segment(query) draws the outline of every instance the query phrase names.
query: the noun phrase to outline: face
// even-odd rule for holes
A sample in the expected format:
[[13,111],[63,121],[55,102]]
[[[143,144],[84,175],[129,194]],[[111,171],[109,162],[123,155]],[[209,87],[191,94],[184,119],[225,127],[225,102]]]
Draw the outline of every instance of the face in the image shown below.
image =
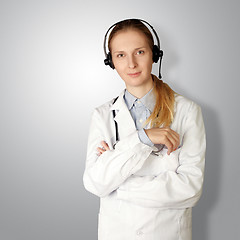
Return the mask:
[[135,88],[145,88],[148,90],[150,90],[152,86],[152,79],[151,74],[153,61],[152,58],[152,51],[148,43],[146,36],[141,32],[137,30],[130,29],[126,31],[121,31],[116,34],[111,41],[111,49],[112,59],[116,70],[120,76],[124,81],[128,90],[131,90]]

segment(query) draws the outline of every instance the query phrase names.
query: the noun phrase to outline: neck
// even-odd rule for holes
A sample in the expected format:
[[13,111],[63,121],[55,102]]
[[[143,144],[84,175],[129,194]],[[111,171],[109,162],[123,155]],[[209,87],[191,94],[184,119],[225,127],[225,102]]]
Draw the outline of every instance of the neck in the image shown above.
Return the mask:
[[153,87],[153,81],[149,81],[148,83],[143,86],[126,86],[127,89],[129,93],[130,93],[134,96],[139,99],[146,95]]

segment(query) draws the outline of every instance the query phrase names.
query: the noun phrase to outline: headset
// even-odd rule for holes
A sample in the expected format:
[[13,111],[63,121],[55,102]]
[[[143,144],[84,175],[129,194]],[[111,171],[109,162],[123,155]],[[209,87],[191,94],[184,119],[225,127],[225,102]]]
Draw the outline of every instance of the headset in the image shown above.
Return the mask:
[[140,19],[126,19],[116,23],[111,26],[110,26],[105,35],[104,39],[104,43],[103,47],[104,49],[105,59],[104,61],[105,65],[109,65],[113,70],[115,68],[113,63],[112,58],[110,51],[107,54],[107,36],[110,30],[116,26],[116,25],[125,21],[131,20],[141,22],[150,27],[157,41],[157,45],[154,45],[153,48],[152,52],[153,54],[153,62],[157,63],[160,58],[159,69],[159,76],[160,80],[162,78],[161,73],[161,64],[163,55],[163,51],[160,48],[160,41],[158,36],[152,25],[150,25],[147,21]]

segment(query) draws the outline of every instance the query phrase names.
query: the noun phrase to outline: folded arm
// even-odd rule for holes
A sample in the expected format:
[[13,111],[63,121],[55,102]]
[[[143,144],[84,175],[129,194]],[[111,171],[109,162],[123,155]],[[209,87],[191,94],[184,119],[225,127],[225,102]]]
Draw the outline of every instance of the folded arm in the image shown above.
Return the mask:
[[128,201],[145,207],[165,209],[168,208],[184,208],[193,207],[197,202],[201,196],[203,180],[205,159],[205,133],[201,110],[197,105],[193,104],[188,113],[185,124],[186,128],[183,137],[182,147],[171,153],[171,155],[165,157],[178,157],[179,165],[176,171],[166,171],[154,177],[148,177],[132,176],[125,181],[117,191],[117,198],[123,200]]
[[125,138],[120,140],[115,146],[115,148],[98,154],[97,149],[99,145],[103,140],[110,144],[111,139],[107,139],[107,134],[104,134],[104,132],[109,132],[109,126],[102,120],[101,116],[96,109],[92,117],[92,123],[91,121],[88,143],[86,166],[83,178],[84,185],[87,190],[100,197],[103,197],[109,194],[113,191],[117,189],[125,180],[140,169],[150,154],[152,150],[152,148],[142,143],[139,139],[137,131],[131,133]]

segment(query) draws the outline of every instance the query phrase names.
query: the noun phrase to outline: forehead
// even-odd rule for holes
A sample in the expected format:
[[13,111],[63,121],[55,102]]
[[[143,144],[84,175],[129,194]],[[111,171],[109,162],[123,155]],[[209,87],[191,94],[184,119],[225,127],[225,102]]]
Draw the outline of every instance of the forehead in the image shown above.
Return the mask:
[[133,49],[141,47],[147,47],[149,46],[146,35],[145,34],[138,30],[132,29],[127,29],[129,30],[124,30],[120,31],[117,33],[116,34],[111,41],[111,47],[112,51],[121,51],[133,48]]

